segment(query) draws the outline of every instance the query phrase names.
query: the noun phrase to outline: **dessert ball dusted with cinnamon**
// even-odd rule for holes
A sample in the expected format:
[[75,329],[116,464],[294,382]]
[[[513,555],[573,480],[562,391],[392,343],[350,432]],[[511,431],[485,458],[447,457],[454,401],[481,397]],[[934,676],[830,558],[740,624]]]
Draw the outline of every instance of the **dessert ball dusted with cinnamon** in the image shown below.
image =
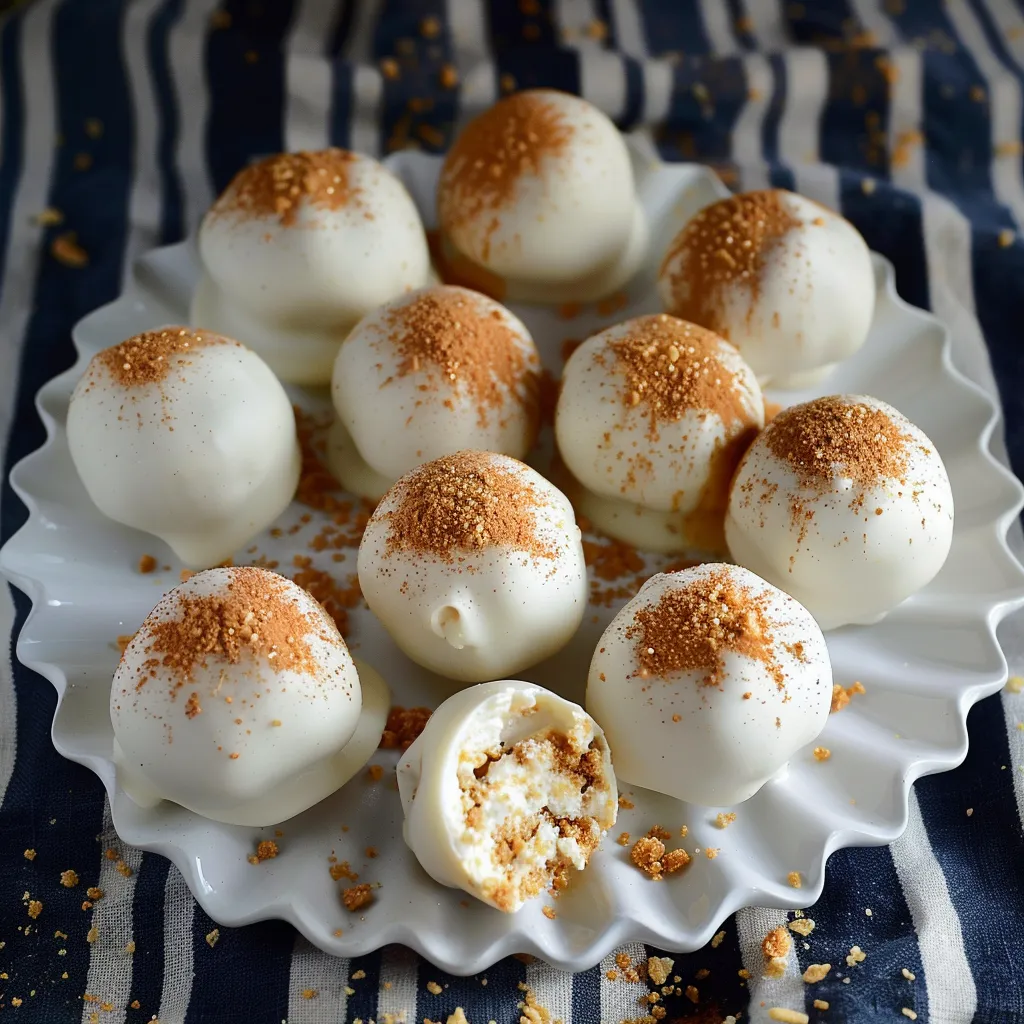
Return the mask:
[[734,558],[800,600],[826,630],[850,623],[872,623],[929,582],[939,572],[950,550],[953,527],[953,497],[942,459],[927,436],[894,408],[875,398],[853,395],[823,397],[782,411],[749,449],[733,481],[726,524],[727,542]]
[[94,355],[72,396],[66,422],[71,457],[92,501],[109,518],[162,538],[186,565],[204,567],[224,561],[255,534],[269,525],[290,503],[298,482],[300,459],[293,408],[280,383],[260,357],[233,339],[207,332],[171,326],[136,336]]
[[748,799],[823,729],[829,713],[833,688],[830,662],[822,632],[806,609],[793,599],[743,567],[708,562],[684,571],[654,575],[618,614],[600,639],[590,667],[586,709],[603,725],[612,750],[618,778],[701,806],[726,806]]
[[425,464],[400,479],[384,497],[367,524],[358,553],[358,576],[364,598],[401,649],[415,662],[450,679],[471,682],[500,678],[543,660],[566,644],[580,623],[587,601],[586,573],[580,533],[570,503],[563,494],[531,468],[505,455],[465,450]]
[[648,232],[643,211],[637,197],[630,155],[619,131],[599,109],[578,97],[550,89],[534,89],[510,95],[472,120],[463,130],[445,160],[438,187],[438,212],[447,262],[457,266],[460,258],[484,272],[476,277],[489,280],[497,297],[533,302],[590,301],[612,293],[632,276],[645,254]]
[[583,870],[617,816],[617,788],[607,742],[599,725],[580,707],[538,686],[513,679],[471,686],[446,700],[433,714],[423,731],[398,762],[398,783],[405,815],[403,836],[426,872],[443,885],[458,888],[508,914],[543,892],[564,889],[573,870]]
[[331,468],[347,490],[378,500],[400,476],[427,461],[467,448],[500,452],[518,458],[524,457],[535,439],[539,420],[540,358],[528,331],[512,313],[485,295],[460,287],[436,285],[396,299],[363,318],[341,347],[335,364],[332,389],[337,418],[328,451]]
[[659,273],[659,289],[667,311],[717,332],[738,348],[763,384],[784,388],[810,386],[835,364],[856,352],[866,339],[874,311],[875,282],[870,253],[861,235],[847,220],[817,203],[785,190],[771,189],[736,195],[709,205],[685,225],[668,248]]
[[286,820],[334,792],[363,767],[375,750],[387,718],[389,699],[385,684],[369,666],[355,664],[332,619],[306,591],[279,575],[257,567],[216,568],[197,574],[168,593],[151,612],[124,651],[112,683],[110,703],[118,781],[133,800],[146,807],[167,799],[212,819],[240,825],[263,826]]
[[556,436],[561,457],[582,488],[574,498],[581,511],[605,532],[642,548],[665,551],[725,551],[723,523],[731,476],[748,445],[764,423],[764,404],[756,378],[735,348],[710,331],[665,314],[638,317],[593,336],[575,350],[565,367],[556,413]]
[[378,162],[367,156],[333,148],[328,150],[273,155],[240,171],[204,218],[198,237],[204,273],[192,303],[192,323],[240,338],[262,356],[282,380],[302,384],[328,384],[339,344],[359,318],[382,303],[429,282],[429,258],[424,230],[414,203],[402,183]]

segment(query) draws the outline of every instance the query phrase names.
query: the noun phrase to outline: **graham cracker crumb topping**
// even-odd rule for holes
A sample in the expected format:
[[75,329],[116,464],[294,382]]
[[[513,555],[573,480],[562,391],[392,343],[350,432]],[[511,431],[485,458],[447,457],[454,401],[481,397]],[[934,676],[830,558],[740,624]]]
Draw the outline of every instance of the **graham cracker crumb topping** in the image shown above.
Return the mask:
[[[438,188],[438,211],[442,230],[447,233],[470,224],[478,218],[489,217],[488,235],[499,226],[499,215],[515,201],[520,180],[527,176],[541,176],[544,160],[562,155],[572,139],[573,129],[549,98],[550,91],[534,90],[518,93],[499,102],[469,123],[456,140],[445,161]],[[481,254],[485,261],[489,256],[489,244]]]
[[735,286],[740,286],[749,293],[748,317],[752,315],[760,294],[762,276],[774,250],[790,231],[800,226],[801,220],[790,213],[783,190],[771,189],[736,195],[715,203],[698,213],[675,238],[663,261],[661,274],[673,263],[677,265],[671,277],[672,313],[716,331],[728,339],[725,302]]
[[[629,332],[611,342],[610,348],[625,379],[623,399],[628,407],[641,405],[650,418],[648,437],[657,440],[659,422],[677,421],[690,411],[705,411],[717,414],[726,427],[736,423],[755,425],[754,417],[744,404],[734,375],[720,360],[722,338],[704,328],[666,314],[657,314],[637,318],[629,322]],[[606,355],[600,350],[593,357],[602,364]]]
[[386,555],[402,550],[429,553],[449,562],[456,553],[477,551],[493,546],[510,547],[539,558],[554,559],[559,552],[540,541],[535,532],[534,510],[545,501],[533,485],[506,464],[486,452],[464,451],[425,464],[406,476],[400,483],[401,493],[397,507],[385,515],[390,525]]
[[[317,623],[300,610],[286,580],[268,571],[251,567],[232,568],[230,578],[220,593],[199,596],[187,584],[171,592],[156,608],[143,632],[146,658],[136,681],[136,690],[144,686],[160,666],[170,670],[176,691],[192,680],[196,668],[205,665],[210,657],[237,664],[246,658],[266,659],[275,672],[288,671],[316,673],[320,670],[307,639],[312,632],[329,642],[343,643],[334,629],[331,636],[323,626],[327,620]],[[188,718],[195,718],[202,710],[197,693],[187,699],[185,708]],[[157,618],[169,612],[174,613],[162,621]]]
[[481,424],[486,426],[488,410],[499,410],[509,397],[521,406],[535,427],[539,420],[540,366],[535,354],[525,347],[500,310],[481,311],[479,297],[458,288],[444,286],[426,290],[412,300],[389,311],[385,318],[390,332],[388,337],[398,351],[401,360],[396,376],[403,377],[411,373],[425,373],[434,387],[440,385],[458,392],[465,389],[478,406]]
[[294,223],[300,207],[304,202],[328,210],[339,210],[356,197],[358,191],[351,188],[349,178],[350,167],[357,155],[337,147],[323,150],[275,154],[239,171],[211,209],[210,216],[232,215],[239,219],[275,217],[284,228]]
[[244,347],[238,342],[208,331],[194,331],[187,327],[174,326],[142,333],[101,351],[94,358],[93,365],[101,364],[116,383],[126,388],[142,386],[161,382],[172,372],[175,356],[186,355],[199,349],[217,345]]
[[890,417],[883,411],[841,396],[829,396],[783,410],[765,430],[764,437],[769,450],[797,473],[803,486],[817,489],[827,486],[838,474],[851,480],[862,488],[869,488],[887,479],[905,479],[908,462],[907,443],[913,439],[900,430]]
[[698,671],[704,672],[703,685],[722,687],[724,680],[724,653],[731,651],[761,662],[781,690],[785,685],[785,674],[776,659],[772,623],[768,615],[767,595],[756,596],[734,580],[728,570],[722,569],[701,576],[663,594],[656,605],[641,608],[625,632],[626,639],[634,640],[640,678],[668,678],[677,672]]

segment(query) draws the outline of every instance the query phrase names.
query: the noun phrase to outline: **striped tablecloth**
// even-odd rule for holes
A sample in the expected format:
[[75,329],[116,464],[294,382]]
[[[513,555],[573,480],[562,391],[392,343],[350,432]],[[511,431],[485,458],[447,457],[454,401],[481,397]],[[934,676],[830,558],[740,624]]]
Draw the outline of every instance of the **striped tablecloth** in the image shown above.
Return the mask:
[[[739,188],[785,185],[841,209],[896,267],[900,293],[950,324],[960,368],[1003,397],[1010,460],[1024,470],[1024,244],[1016,235],[1024,210],[1021,154],[1024,8],[1015,0],[255,0],[38,0],[10,16],[0,31],[0,421],[5,471],[44,439],[32,402],[39,385],[72,362],[71,327],[84,313],[118,295],[134,256],[192,230],[213,196],[254,153],[337,144],[377,154],[406,145],[441,151],[463,119],[509,88],[544,84],[582,93],[627,128],[649,125],[665,158],[709,161]],[[512,958],[471,980],[450,977],[398,947],[350,961],[330,959],[277,922],[221,931],[215,946],[205,940],[215,925],[196,907],[178,873],[159,857],[126,852],[124,874],[102,852],[115,841],[100,785],[89,772],[58,757],[48,737],[55,697],[51,685],[3,657],[0,669],[0,1010],[23,1022],[310,1022],[443,1020],[460,1005],[471,1024],[518,1022],[524,981],[552,1016],[570,1024],[615,1023],[644,1015],[636,999],[647,987],[606,980],[611,963],[574,977]],[[820,1021],[1024,1022],[1024,901],[1021,814],[1024,796],[1024,695],[1003,694],[980,703],[970,715],[971,752],[961,769],[921,781],[911,794],[908,832],[890,848],[841,851],[829,863],[824,897],[807,911],[817,927],[783,979],[762,980],[760,939],[785,913],[751,909],[726,922],[719,946],[675,959],[674,973],[694,991],[664,1000],[668,1020],[767,1020],[770,1007],[801,1009]],[[28,609],[24,597],[0,591],[0,631],[16,633]],[[3,540],[21,524],[25,512],[5,481],[0,507]],[[82,267],[54,258],[54,241],[70,230],[89,261]],[[1018,671],[1024,654],[1024,628],[1010,624],[1003,639]],[[799,977],[810,962],[834,964],[828,979],[809,987]],[[59,227],[37,217],[49,207],[63,213]],[[64,889],[59,875],[70,867],[82,882]],[[855,968],[845,966],[854,944],[867,955]],[[82,904],[94,884],[106,893],[92,907]],[[43,903],[38,920],[28,916],[27,898]],[[655,951],[626,949],[633,962]]]

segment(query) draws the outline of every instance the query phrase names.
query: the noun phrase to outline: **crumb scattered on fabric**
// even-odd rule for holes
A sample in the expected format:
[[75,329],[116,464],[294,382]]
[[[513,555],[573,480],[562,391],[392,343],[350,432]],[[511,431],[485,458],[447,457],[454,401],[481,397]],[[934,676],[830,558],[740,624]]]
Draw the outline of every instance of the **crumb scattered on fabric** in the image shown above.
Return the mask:
[[827,976],[831,969],[831,964],[811,964],[804,971],[802,977],[804,982],[808,984],[813,984],[821,981]]

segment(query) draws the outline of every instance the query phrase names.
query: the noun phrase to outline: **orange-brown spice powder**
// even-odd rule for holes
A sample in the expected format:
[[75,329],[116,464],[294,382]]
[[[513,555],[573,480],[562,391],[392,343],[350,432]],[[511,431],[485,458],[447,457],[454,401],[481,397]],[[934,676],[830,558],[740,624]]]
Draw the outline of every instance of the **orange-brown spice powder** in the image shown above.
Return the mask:
[[357,155],[346,150],[330,148],[325,150],[277,154],[256,162],[238,173],[211,209],[211,216],[232,215],[239,218],[254,217],[276,217],[282,226],[290,226],[295,222],[300,205],[305,202],[328,210],[336,210],[345,206],[356,197],[358,190],[352,188],[350,182],[350,168]]
[[[186,592],[175,595],[175,617],[150,625],[146,654],[151,657],[143,665],[137,688],[154,675],[156,664],[171,669],[175,691],[192,679],[195,669],[212,656],[237,664],[245,657],[265,658],[275,671],[290,670],[313,673],[319,669],[306,637],[312,632],[319,632],[318,628],[284,591],[284,580],[262,570],[247,567],[235,569],[225,594],[199,596]],[[197,700],[186,709],[192,718],[201,711]]]
[[661,272],[678,259],[678,267],[672,277],[671,313],[713,330],[728,338],[728,325],[724,316],[726,296],[736,284],[749,291],[748,318],[759,298],[762,275],[774,248],[802,222],[788,211],[783,190],[768,189],[736,195],[713,204],[697,214],[677,236],[665,256]]
[[490,546],[508,546],[541,558],[554,559],[558,553],[536,537],[534,512],[544,501],[531,484],[484,452],[464,451],[425,464],[407,476],[397,507],[385,514],[390,526],[386,555],[402,550],[429,553],[448,561],[455,553],[477,551]]
[[127,388],[142,386],[161,382],[169,375],[173,367],[173,357],[214,345],[229,345],[241,347],[240,343],[211,332],[192,330],[186,327],[174,326],[159,330],[145,332],[101,351],[94,357],[94,361],[103,366],[116,383]]
[[626,638],[634,640],[641,678],[667,678],[679,671],[703,671],[702,684],[721,688],[725,680],[724,653],[735,652],[762,663],[780,689],[784,688],[785,676],[774,655],[774,643],[765,600],[735,582],[726,572],[716,571],[695,580],[685,587],[665,592],[656,605],[640,609],[625,633]]
[[404,751],[411,745],[424,729],[432,713],[431,709],[426,707],[417,707],[407,708],[396,705],[390,709],[380,743],[380,749],[396,749]]
[[485,262],[489,257],[489,237],[499,225],[499,216],[516,198],[520,178],[541,173],[543,160],[563,154],[572,139],[573,129],[543,91],[525,91],[500,101],[471,122],[458,137],[444,164],[438,188],[438,210],[442,231],[448,234],[483,217],[491,217],[487,225],[488,239],[479,255]]
[[535,430],[539,417],[540,367],[535,354],[524,350],[516,335],[498,309],[482,312],[475,300],[454,289],[438,288],[423,293],[414,300],[391,311],[386,318],[392,341],[401,356],[397,377],[426,371],[435,387],[438,383],[459,392],[463,387],[478,405],[480,424],[486,426],[489,409],[500,409],[509,395],[525,410]]
[[828,396],[786,409],[775,418],[764,434],[765,442],[772,453],[795,471],[805,487],[817,488],[828,486],[838,471],[862,488],[869,488],[886,479],[904,479],[908,463],[907,443],[910,439],[885,412],[862,403],[853,403],[840,396]]

